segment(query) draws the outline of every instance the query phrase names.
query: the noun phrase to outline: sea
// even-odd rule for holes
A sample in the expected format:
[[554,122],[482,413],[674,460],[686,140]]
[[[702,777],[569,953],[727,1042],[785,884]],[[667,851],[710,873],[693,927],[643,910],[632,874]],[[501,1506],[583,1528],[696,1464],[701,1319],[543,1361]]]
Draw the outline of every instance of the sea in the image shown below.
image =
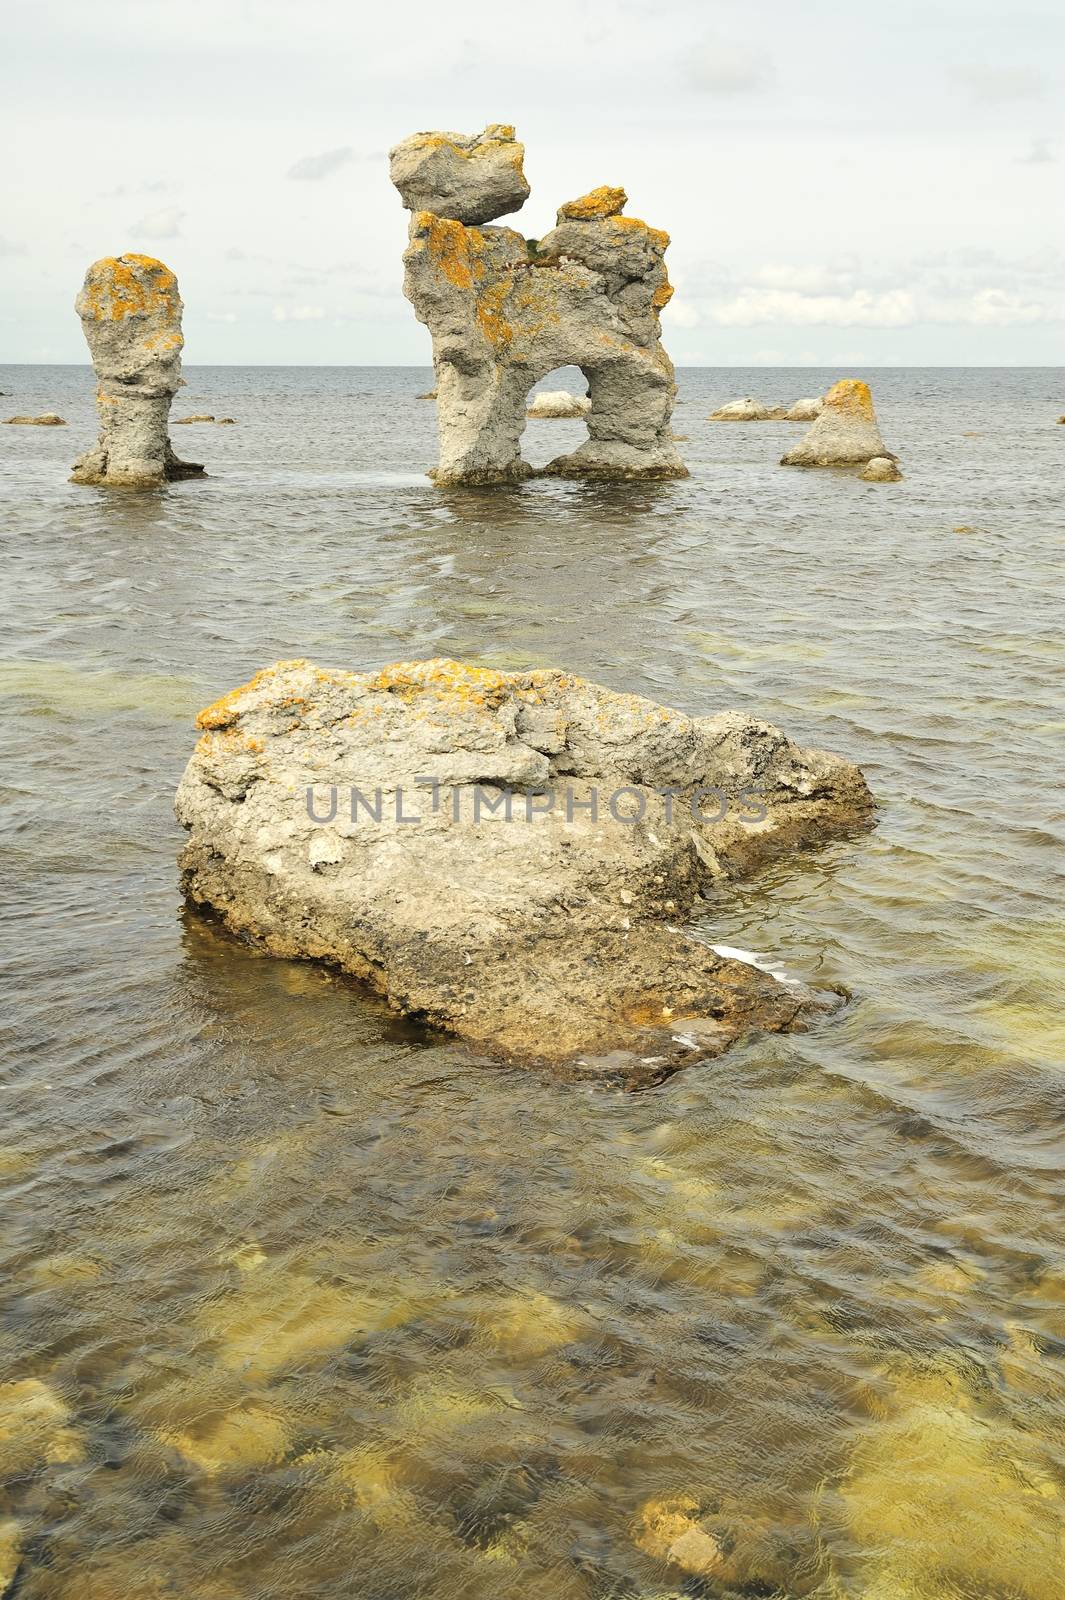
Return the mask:
[[[492,490],[435,487],[435,413],[427,368],[189,367],[172,413],[232,416],[236,425],[175,427],[174,448],[209,474],[153,493],[74,487],[68,469],[96,435],[89,367],[0,367],[1,416],[58,411],[66,427],[0,427],[3,1056],[0,1068],[0,1593],[22,1600],[732,1600],[1060,1600],[1065,1590],[1065,759],[1065,372],[1061,369],[680,369],[674,426],[688,479],[616,485],[544,479]],[[638,1094],[476,1061],[458,1041],[419,1030],[341,975],[240,944],[182,904],[173,794],[194,743],[196,710],[278,658],[356,669],[435,655],[509,669],[554,665],[698,715],[736,708],[860,764],[879,805],[875,830],[776,862],[707,906],[705,932],[796,980],[845,991],[848,1004],[807,1033],[756,1038]],[[785,405],[846,375],[866,377],[901,483],[779,466],[803,425],[710,423],[712,409],[744,394]],[[535,465],[578,444],[583,422],[530,421],[523,443]]]

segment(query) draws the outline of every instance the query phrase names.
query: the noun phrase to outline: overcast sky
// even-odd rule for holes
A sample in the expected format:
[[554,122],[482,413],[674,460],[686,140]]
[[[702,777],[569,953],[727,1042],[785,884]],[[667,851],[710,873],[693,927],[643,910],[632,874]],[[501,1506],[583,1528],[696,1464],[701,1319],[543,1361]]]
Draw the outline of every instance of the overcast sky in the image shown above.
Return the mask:
[[511,223],[534,237],[548,230],[558,205],[600,183],[623,184],[631,212],[672,234],[667,261],[678,293],[662,319],[673,358],[685,364],[1065,364],[1065,9],[1059,0],[895,0],[884,6],[841,0],[553,0],[361,5],[357,0],[40,0],[4,8],[2,85],[5,198],[0,214],[0,361],[85,361],[72,299],[91,260],[133,249],[161,257],[180,277],[188,363],[428,363],[429,339],[400,293],[407,218],[387,177],[387,147],[415,129],[477,130],[490,121],[515,123],[533,196]]

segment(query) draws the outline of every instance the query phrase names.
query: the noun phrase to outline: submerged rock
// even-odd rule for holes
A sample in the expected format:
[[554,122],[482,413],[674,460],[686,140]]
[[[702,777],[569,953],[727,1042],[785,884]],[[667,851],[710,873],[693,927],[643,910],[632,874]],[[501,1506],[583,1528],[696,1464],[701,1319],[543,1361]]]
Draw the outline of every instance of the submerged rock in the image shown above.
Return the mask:
[[10,1518],[2,1518],[0,1522],[0,1600],[8,1594],[18,1573],[21,1562],[21,1529],[18,1522]]
[[97,444],[74,464],[72,482],[136,487],[157,486],[172,480],[204,476],[203,466],[178,460],[171,447],[167,425],[172,399],[180,382],[182,305],[175,275],[158,260],[137,253],[99,260],[89,268],[75,304],[91,354],[96,375],[100,432]]
[[68,1464],[82,1459],[83,1451],[80,1439],[70,1426],[72,1412],[44,1382],[33,1377],[0,1385],[0,1478],[26,1475],[47,1464]]
[[577,396],[566,390],[543,391],[533,396],[526,414],[531,418],[561,419],[586,417],[591,408],[590,399],[586,396]]
[[513,125],[490,125],[474,137],[452,132],[424,132],[411,135],[390,150],[390,178],[400,193],[405,208],[413,212],[426,211],[470,226],[485,223],[521,208],[531,191],[523,172],[524,146],[515,139]]
[[888,456],[876,456],[868,461],[860,475],[863,480],[871,482],[891,482],[900,481],[903,476],[895,460]]
[[884,445],[877,422],[869,386],[860,380],[844,379],[836,383],[825,396],[822,409],[813,425],[797,446],[784,455],[781,464],[805,466],[832,466],[864,464],[876,456],[894,459]]
[[[176,815],[191,834],[181,860],[186,896],[277,955],[329,961],[383,992],[396,1008],[520,1060],[566,1061],[574,1073],[662,1077],[682,1060],[720,1052],[749,1028],[794,1027],[823,1009],[826,1001],[681,930],[705,891],[773,855],[869,820],[872,800],[859,770],[833,754],[800,750],[770,725],[737,713],[697,718],[554,671],[506,673],[440,660],[402,663],[364,674],[320,669],[304,661],[277,663],[200,714],[201,736],[177,792]],[[616,1051],[654,1057],[623,1064]]]
[[784,408],[780,406],[770,407],[750,397],[728,403],[710,414],[709,420],[744,422],[772,420],[784,420],[786,416]]
[[[520,171],[522,150],[510,129],[489,128],[472,140],[453,134],[417,134],[392,151],[392,176],[411,215],[403,291],[432,335],[438,394],[440,447],[437,482],[491,483],[520,480],[532,472],[519,453],[528,393],[535,384],[558,366],[578,365],[590,383],[589,440],[543,470],[557,475],[662,478],[687,475],[669,432],[675,385],[672,365],[660,342],[659,313],[672,294],[663,260],[669,235],[622,214],[624,190],[603,186],[559,208],[556,227],[533,243],[511,228],[470,226],[513,209],[528,190]],[[512,166],[510,188],[495,181],[499,164]]]
[[67,425],[65,419],[56,414],[50,413],[36,416],[20,415],[6,419],[7,425],[50,426]]

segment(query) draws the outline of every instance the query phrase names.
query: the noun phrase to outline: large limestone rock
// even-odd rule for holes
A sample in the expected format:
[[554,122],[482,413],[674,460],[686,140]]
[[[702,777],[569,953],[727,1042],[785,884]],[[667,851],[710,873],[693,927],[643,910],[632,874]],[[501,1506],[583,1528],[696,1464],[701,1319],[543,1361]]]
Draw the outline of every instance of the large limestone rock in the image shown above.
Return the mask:
[[175,276],[163,263],[144,255],[128,254],[99,260],[89,268],[75,304],[91,354],[96,375],[100,433],[96,446],[76,461],[71,480],[78,483],[142,487],[157,486],[171,480],[204,476],[204,467],[177,459],[168,436],[168,417],[173,396],[181,383],[182,305]]
[[[412,215],[405,261],[405,294],[432,335],[437,378],[440,457],[434,477],[441,483],[489,483],[520,480],[532,471],[519,455],[528,393],[535,384],[555,368],[572,364],[582,368],[590,388],[589,438],[578,450],[551,463],[546,471],[557,475],[660,478],[686,475],[669,429],[675,390],[673,367],[660,342],[659,312],[672,295],[663,259],[669,235],[621,212],[627,200],[622,189],[602,187],[559,208],[556,227],[534,244],[511,228],[472,226],[468,219],[488,220],[514,208],[518,187],[503,191],[496,171],[505,151],[520,177],[521,146],[512,142],[512,129],[491,128],[470,141],[457,135],[419,134],[393,150],[392,177]],[[432,181],[421,176],[432,162]]]
[[874,457],[894,458],[886,448],[881,437],[868,385],[857,379],[844,379],[836,383],[825,396],[822,409],[813,425],[797,446],[783,455],[782,464],[814,467],[863,465]]
[[457,133],[423,132],[409,136],[390,151],[390,179],[400,192],[404,207],[412,212],[425,211],[469,225],[481,224],[520,209],[531,192],[523,171],[524,146],[515,139],[513,125],[490,125],[473,137]]
[[177,817],[190,833],[181,864],[186,895],[279,956],[326,960],[372,985],[400,1009],[515,1059],[566,1061],[572,1071],[616,1074],[630,1081],[666,1075],[679,1061],[719,1052],[749,1028],[786,1029],[819,1012],[824,999],[733,956],[682,926],[715,886],[778,853],[868,820],[873,803],[859,770],[837,756],[797,749],[777,728],[737,713],[697,718],[554,671],[506,673],[440,660],[397,664],[372,673],[325,670],[303,661],[277,663],[199,714],[202,734],[176,794]]
[[557,419],[584,418],[591,410],[591,403],[587,396],[577,396],[566,390],[542,391],[534,396],[527,410],[527,417],[542,419]]

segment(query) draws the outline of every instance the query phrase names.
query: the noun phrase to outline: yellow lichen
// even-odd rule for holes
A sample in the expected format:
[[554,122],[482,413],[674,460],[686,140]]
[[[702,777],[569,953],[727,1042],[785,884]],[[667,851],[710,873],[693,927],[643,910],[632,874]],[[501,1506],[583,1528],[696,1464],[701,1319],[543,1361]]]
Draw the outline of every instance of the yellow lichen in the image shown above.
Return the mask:
[[127,253],[120,257],[103,258],[89,269],[83,291],[84,300],[89,314],[94,320],[120,320],[125,317],[162,311],[175,322],[181,312],[175,275],[163,264],[154,258],[134,253]]
[[826,394],[824,400],[825,406],[871,418],[874,414],[871,393],[868,385],[864,381],[853,379],[844,379],[838,381]]
[[510,341],[513,334],[512,325],[502,316],[502,307],[512,286],[509,280],[504,279],[497,283],[486,287],[478,297],[476,313],[479,326],[487,341],[497,347]]
[[591,220],[616,216],[624,207],[627,202],[627,195],[621,187],[599,186],[583,196],[562,205],[558,211],[558,221],[569,220]]

